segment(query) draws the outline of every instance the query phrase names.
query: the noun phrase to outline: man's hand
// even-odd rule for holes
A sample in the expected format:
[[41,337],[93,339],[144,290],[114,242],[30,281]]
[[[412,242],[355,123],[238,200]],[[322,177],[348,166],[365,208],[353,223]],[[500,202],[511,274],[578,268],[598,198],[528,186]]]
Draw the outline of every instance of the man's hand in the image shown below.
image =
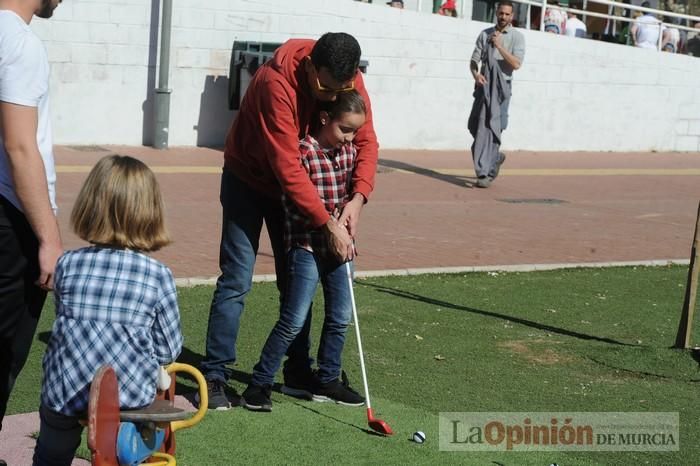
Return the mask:
[[475,81],[477,86],[482,86],[486,85],[487,81],[486,78],[483,74],[479,73],[475,75]]
[[40,274],[35,284],[47,291],[53,290],[54,280],[54,274],[57,261],[63,252],[60,238],[56,238],[58,241],[45,242],[40,244],[38,257],[39,263]]
[[43,289],[48,290],[53,289],[53,279],[56,262],[62,251],[60,235],[56,218],[50,203],[44,164],[37,143],[38,111],[36,107],[32,107],[0,102],[0,131],[7,155],[16,195],[22,206],[24,214],[39,242],[39,276],[35,283]]
[[351,238],[355,238],[357,234],[359,219],[360,214],[365,202],[364,196],[357,192],[352,199],[346,204],[338,221],[339,224],[346,226]]
[[495,47],[499,49],[502,47],[502,36],[501,32],[497,31],[496,31],[490,36],[489,40],[494,46]]
[[332,216],[323,227],[326,234],[330,251],[337,259],[343,262],[353,259],[354,255],[353,241],[346,227],[333,217]]

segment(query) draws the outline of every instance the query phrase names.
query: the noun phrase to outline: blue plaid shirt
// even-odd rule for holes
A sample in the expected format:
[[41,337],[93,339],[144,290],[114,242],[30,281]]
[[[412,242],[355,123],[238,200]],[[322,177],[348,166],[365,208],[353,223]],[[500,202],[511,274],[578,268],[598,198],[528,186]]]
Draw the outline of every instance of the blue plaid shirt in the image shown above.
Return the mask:
[[41,397],[42,404],[53,411],[66,415],[80,415],[87,410],[90,384],[96,371],[104,364],[112,365],[118,378],[120,404],[122,408],[138,408],[150,404],[155,396],[158,366],[172,363],[182,350],[182,339],[176,289],[171,271],[158,261],[139,252],[93,246],[65,253],[58,261],[55,274],[55,288],[56,318],[43,363],[44,374]]

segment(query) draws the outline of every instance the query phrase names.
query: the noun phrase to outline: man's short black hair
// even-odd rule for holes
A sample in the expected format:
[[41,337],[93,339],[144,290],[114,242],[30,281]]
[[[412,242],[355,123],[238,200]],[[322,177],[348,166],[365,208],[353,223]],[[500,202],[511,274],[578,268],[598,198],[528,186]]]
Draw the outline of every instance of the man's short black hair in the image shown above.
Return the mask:
[[513,5],[512,1],[508,0],[502,0],[498,2],[498,6],[499,8],[502,6],[510,6],[512,10],[514,9],[514,5]]
[[650,2],[648,1],[644,1],[643,3],[642,1],[641,7],[648,8],[650,8]]
[[355,75],[358,69],[361,52],[360,45],[354,37],[346,33],[331,33],[329,32],[320,37],[314,46],[311,53],[311,61],[317,69],[324,67],[328,69],[333,79],[339,82],[343,82],[351,80]]

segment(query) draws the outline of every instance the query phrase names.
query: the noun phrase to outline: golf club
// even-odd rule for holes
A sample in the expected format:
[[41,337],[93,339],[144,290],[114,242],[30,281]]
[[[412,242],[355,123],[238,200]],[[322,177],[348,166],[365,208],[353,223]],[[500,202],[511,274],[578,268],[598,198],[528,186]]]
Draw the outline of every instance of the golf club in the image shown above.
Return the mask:
[[358,347],[365,397],[366,401],[368,424],[371,429],[383,435],[392,435],[393,431],[385,421],[374,417],[373,411],[371,407],[367,378],[361,341],[360,331],[354,294],[352,274],[350,263],[346,262],[346,267],[348,282],[350,288],[350,292],[353,316]]

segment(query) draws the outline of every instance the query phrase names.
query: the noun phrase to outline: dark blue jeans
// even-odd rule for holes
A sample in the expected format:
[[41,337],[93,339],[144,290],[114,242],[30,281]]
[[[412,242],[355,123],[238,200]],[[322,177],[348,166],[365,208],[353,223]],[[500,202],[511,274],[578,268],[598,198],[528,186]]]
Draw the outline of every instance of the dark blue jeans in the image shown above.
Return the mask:
[[310,307],[320,280],[322,284],[325,304],[325,316],[318,353],[318,378],[321,383],[327,383],[339,379],[341,371],[341,357],[348,325],[351,318],[351,292],[345,264],[339,264],[337,260],[325,260],[304,249],[294,248],[288,252],[287,279],[287,289],[284,297],[279,319],[272,330],[262,351],[260,359],[254,368],[252,379],[252,383],[256,385],[272,384],[286,350],[304,328],[308,320]]
[[33,283],[39,277],[38,254],[39,245],[36,237],[25,216],[8,201],[0,195],[0,431],[2,425],[9,397],[15,382],[28,357],[42,308],[47,294]]
[[[236,344],[245,298],[251,288],[255,263],[263,221],[267,228],[274,254],[277,284],[281,299],[284,295],[286,262],[283,241],[284,215],[281,200],[268,197],[252,189],[228,171],[224,170],[221,181],[220,199],[223,211],[220,262],[221,274],[218,278],[210,310],[206,344],[206,355],[200,366],[207,379],[228,380],[232,374],[232,370],[226,366],[236,361]],[[309,357],[310,309],[309,319],[288,351],[287,369],[291,371],[307,371],[313,362]]]
[[40,433],[35,448],[33,462],[33,466],[70,466],[81,441],[81,435],[83,427],[80,423],[80,417],[66,416],[48,409],[42,404],[39,409],[40,419]]

